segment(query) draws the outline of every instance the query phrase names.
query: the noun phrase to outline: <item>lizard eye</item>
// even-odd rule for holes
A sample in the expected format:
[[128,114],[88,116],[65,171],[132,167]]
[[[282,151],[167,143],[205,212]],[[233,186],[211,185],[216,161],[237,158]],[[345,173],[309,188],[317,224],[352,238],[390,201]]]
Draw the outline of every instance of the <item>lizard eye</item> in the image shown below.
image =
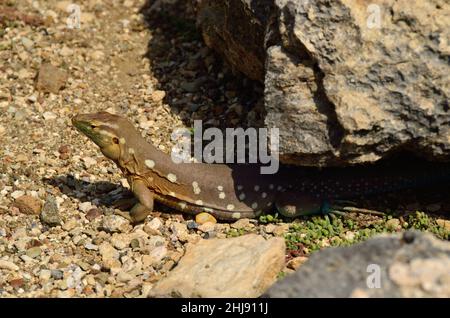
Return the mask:
[[90,124],[90,128],[92,129],[97,128],[97,125],[93,124]]
[[119,144],[119,139],[117,137],[113,137],[112,140],[114,144]]

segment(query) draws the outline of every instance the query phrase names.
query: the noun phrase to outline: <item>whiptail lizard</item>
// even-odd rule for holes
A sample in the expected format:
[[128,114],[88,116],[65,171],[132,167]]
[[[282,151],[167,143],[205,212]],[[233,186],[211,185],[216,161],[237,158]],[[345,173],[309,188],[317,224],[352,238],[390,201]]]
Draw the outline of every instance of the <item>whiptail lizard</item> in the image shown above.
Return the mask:
[[356,167],[350,176],[337,169],[322,173],[313,172],[309,169],[282,167],[277,174],[260,174],[259,166],[248,164],[227,165],[223,164],[187,163],[174,163],[169,156],[148,143],[140,134],[130,121],[123,117],[104,112],[90,114],[79,114],[72,118],[73,125],[100,147],[102,153],[117,164],[127,178],[133,192],[138,201],[130,211],[131,221],[140,222],[153,210],[154,200],[182,212],[192,214],[207,212],[222,220],[234,220],[242,218],[254,218],[265,212],[271,211],[275,207],[284,216],[308,215],[328,212],[332,201],[336,199],[347,199],[361,195],[395,190],[422,185],[426,185],[438,180],[450,179],[450,172],[448,166],[444,170],[436,168],[420,171],[412,171],[407,169],[403,171],[379,175],[377,171],[360,175]]

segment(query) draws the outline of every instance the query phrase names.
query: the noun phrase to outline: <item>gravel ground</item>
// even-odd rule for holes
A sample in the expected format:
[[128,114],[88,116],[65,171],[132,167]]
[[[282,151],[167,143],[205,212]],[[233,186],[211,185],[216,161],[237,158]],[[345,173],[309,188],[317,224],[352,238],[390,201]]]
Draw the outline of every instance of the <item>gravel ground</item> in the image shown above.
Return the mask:
[[[0,25],[0,251],[0,297],[145,297],[160,277],[172,269],[183,255],[186,243],[208,238],[234,236],[252,232],[267,236],[284,236],[291,228],[280,220],[241,220],[233,224],[199,225],[187,217],[159,206],[143,224],[133,227],[123,218],[114,214],[111,202],[129,194],[128,185],[115,166],[101,155],[96,147],[70,126],[70,118],[74,113],[105,110],[126,115],[135,122],[147,139],[166,152],[170,149],[170,134],[174,127],[189,127],[194,119],[202,118],[207,125],[226,126],[257,124],[262,118],[261,85],[235,75],[210,49],[206,48],[182,6],[173,5],[179,11],[153,12],[146,24],[139,11],[145,3],[135,0],[113,1],[99,0],[77,1],[81,9],[81,29],[66,29],[68,1],[43,1],[9,0],[4,3],[20,12],[41,17],[43,25],[36,27],[22,21],[9,21]],[[295,258],[298,265],[308,253],[307,247],[302,253],[288,254],[288,260]],[[440,204],[435,210],[443,210]]]

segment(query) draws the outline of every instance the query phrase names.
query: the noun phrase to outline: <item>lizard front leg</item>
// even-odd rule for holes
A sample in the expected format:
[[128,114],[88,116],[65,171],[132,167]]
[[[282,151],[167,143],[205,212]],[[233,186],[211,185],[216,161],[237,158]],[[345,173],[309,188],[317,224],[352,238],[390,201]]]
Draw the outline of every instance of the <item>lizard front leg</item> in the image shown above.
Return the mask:
[[132,191],[138,201],[133,207],[128,214],[121,212],[115,212],[118,214],[128,219],[133,223],[137,223],[143,221],[149,213],[153,210],[154,202],[154,195],[149,189],[144,181],[140,179],[133,179],[131,186]]

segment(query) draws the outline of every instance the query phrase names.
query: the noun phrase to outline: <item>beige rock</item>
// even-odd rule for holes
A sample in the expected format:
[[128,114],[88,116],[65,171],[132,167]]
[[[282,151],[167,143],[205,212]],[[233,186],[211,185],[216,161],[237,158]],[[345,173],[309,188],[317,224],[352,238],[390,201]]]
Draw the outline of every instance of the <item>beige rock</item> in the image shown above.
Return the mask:
[[15,203],[14,201],[14,205],[18,208],[21,213],[32,215],[39,215],[39,212],[40,214],[42,208],[42,204],[40,200],[34,197],[27,195],[23,195],[16,199]]
[[304,263],[308,260],[308,257],[300,256],[292,259],[287,263],[287,267],[291,269],[296,270]]
[[259,297],[276,279],[277,275],[284,265],[285,241],[280,238],[273,238],[266,240],[261,236],[252,234],[234,238],[203,240],[194,245],[189,245],[185,255],[167,277],[159,281],[150,292],[151,297],[176,295],[186,297]]
[[56,67],[51,64],[47,63],[48,64],[43,64],[40,68],[37,79],[36,87],[39,91],[52,93],[56,94],[64,87],[67,80],[68,76],[67,72]]

